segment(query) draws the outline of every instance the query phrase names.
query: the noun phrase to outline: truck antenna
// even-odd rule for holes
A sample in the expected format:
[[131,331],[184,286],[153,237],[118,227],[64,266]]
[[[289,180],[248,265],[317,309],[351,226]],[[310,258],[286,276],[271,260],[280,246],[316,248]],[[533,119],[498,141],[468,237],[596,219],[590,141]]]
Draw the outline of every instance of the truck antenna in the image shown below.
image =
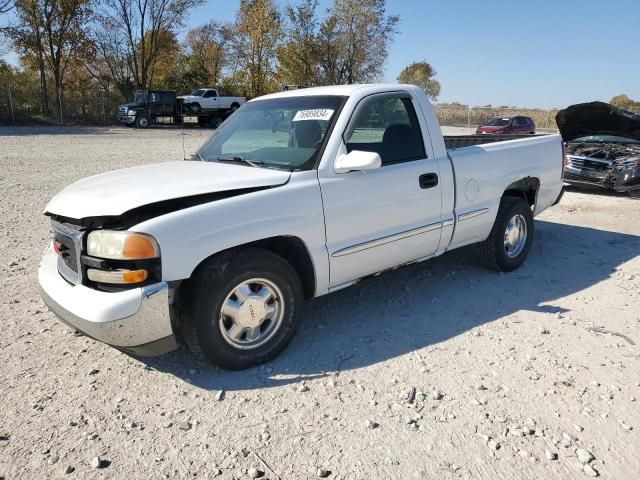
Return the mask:
[[177,106],[178,106],[178,114],[180,119],[181,125],[182,148],[183,150],[183,160],[187,160],[186,159],[185,134],[184,125],[184,121],[185,119],[183,115],[183,111],[182,108],[183,104],[182,100],[177,101],[179,102]]

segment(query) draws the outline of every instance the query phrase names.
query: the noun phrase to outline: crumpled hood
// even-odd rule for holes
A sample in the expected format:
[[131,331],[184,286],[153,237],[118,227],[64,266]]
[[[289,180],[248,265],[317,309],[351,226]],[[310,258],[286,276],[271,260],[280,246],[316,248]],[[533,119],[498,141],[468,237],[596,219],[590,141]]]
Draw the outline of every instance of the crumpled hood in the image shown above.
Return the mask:
[[640,141],[640,114],[629,112],[615,107],[607,103],[601,102],[590,102],[571,106],[559,112],[556,116],[556,122],[564,141],[571,141],[580,137],[592,135],[611,135],[625,137]]
[[86,178],[72,184],[53,197],[45,209],[48,213],[74,219],[81,219],[89,217],[112,216],[120,215],[135,208],[163,201],[198,195],[281,185],[287,183],[291,172],[215,162],[185,161],[177,161],[116,170]]

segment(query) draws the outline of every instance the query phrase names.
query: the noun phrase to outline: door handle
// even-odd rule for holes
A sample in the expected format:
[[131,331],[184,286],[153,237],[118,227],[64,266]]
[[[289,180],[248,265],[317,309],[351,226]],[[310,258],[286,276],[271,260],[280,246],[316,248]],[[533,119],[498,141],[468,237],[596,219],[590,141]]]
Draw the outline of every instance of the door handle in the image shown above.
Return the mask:
[[438,175],[434,173],[430,173],[426,174],[420,175],[419,180],[419,185],[421,189],[425,189],[432,188],[438,185]]

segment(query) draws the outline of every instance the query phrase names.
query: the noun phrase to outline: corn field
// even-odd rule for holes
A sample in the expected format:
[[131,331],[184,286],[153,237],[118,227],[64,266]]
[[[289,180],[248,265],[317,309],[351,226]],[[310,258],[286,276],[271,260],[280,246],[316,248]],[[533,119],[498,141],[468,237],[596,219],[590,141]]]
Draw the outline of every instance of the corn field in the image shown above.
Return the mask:
[[444,126],[475,127],[481,124],[489,118],[496,117],[529,116],[533,119],[538,129],[549,129],[553,130],[557,129],[555,118],[558,110],[531,109],[521,108],[479,107],[453,106],[444,106],[436,105],[435,107],[440,124]]

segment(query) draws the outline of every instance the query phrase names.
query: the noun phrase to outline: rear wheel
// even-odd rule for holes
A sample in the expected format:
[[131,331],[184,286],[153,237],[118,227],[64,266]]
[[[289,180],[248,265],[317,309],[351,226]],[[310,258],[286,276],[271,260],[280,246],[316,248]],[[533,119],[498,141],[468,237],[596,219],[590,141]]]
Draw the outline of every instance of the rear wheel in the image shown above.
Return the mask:
[[268,251],[255,248],[247,248],[242,250],[226,252],[213,257],[197,270],[193,277],[181,286],[180,309],[183,313],[181,327],[183,335],[192,352],[198,357],[224,369],[241,370],[263,363],[275,357],[291,342],[298,328],[298,312],[303,300],[302,288],[297,274],[284,259]]
[[529,204],[522,198],[506,196],[502,198],[494,225],[488,238],[483,243],[479,244],[479,254],[482,261],[488,267],[498,271],[507,272],[517,269],[525,260],[531,247],[534,233],[533,215]]

